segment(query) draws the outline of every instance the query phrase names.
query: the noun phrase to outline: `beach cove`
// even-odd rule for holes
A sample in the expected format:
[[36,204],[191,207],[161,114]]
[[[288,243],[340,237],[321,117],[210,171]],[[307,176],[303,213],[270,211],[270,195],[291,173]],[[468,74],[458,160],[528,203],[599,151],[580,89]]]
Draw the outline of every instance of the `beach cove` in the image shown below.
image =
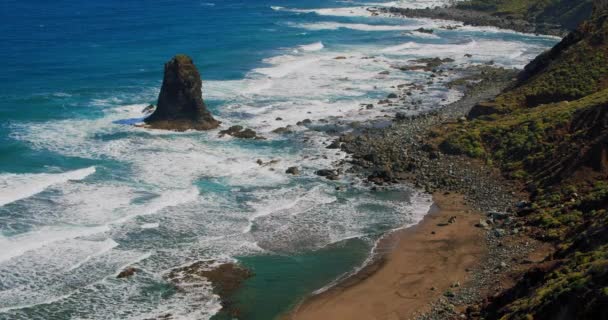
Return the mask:
[[[430,19],[413,19],[381,13],[374,8],[395,6],[421,8],[444,4],[440,1],[376,3],[328,1],[230,2],[162,2],[155,8],[145,8],[129,2],[46,4],[34,15],[31,5],[16,3],[4,18],[14,22],[1,27],[10,49],[0,54],[10,69],[0,79],[0,114],[5,120],[0,127],[0,242],[6,249],[0,255],[0,319],[219,319],[236,315],[240,319],[268,319],[284,317],[296,309],[295,319],[319,318],[324,310],[316,305],[332,306],[331,312],[357,312],[341,309],[335,299],[344,295],[357,301],[370,292],[395,283],[392,278],[397,269],[406,274],[396,297],[417,303],[404,304],[390,292],[382,309],[406,313],[423,311],[428,302],[445,294],[457,282],[464,283],[487,250],[482,229],[474,226],[493,205],[502,210],[501,200],[478,209],[457,193],[431,192],[432,176],[418,177],[418,183],[392,184],[382,174],[370,180],[352,159],[363,149],[348,134],[389,131],[394,119],[417,126],[439,110],[458,102],[468,92],[455,82],[466,76],[493,75],[473,81],[503,83],[541,52],[553,46],[559,38]],[[144,117],[145,106],[156,102],[162,77],[162,64],[178,52],[190,54],[203,76],[203,99],[223,127],[205,132],[171,132],[131,126]],[[176,271],[202,261],[210,268],[223,264],[240,264],[253,273],[229,300],[230,315],[219,311],[224,305],[211,283],[204,279],[192,286],[179,286],[170,280]],[[250,128],[265,139],[250,140],[217,134],[235,124]],[[363,318],[391,319],[360,303],[369,313],[356,313]],[[130,278],[116,278],[128,266],[139,270]],[[426,277],[420,269],[438,270],[439,277]],[[488,87],[484,95],[496,94],[502,86]],[[300,174],[285,173],[296,166]],[[84,21],[85,28],[69,28]],[[494,76],[490,69],[505,68]]]

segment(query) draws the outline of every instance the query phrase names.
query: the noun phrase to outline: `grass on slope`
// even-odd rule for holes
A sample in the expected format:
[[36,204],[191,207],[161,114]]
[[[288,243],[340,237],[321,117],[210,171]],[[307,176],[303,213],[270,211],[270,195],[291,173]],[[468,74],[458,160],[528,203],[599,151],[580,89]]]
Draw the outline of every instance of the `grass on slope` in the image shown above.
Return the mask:
[[561,25],[566,28],[572,30],[582,21],[590,15],[592,6],[592,0],[468,0],[456,5],[462,9],[469,9],[489,12],[496,15],[506,16],[510,16],[531,21],[550,23]]
[[[531,203],[518,214],[525,217],[535,236],[556,242],[559,248],[547,269],[532,270],[513,288],[505,293],[485,309],[485,318],[507,320],[598,319],[608,314],[608,49],[608,19],[606,15],[597,15],[549,52],[541,56],[528,66],[523,78],[515,87],[502,94],[493,101],[473,110],[478,114],[469,121],[454,123],[439,129],[438,135],[442,151],[483,159],[500,167],[507,176],[525,182],[531,192]],[[489,0],[474,0],[473,2],[498,2]]]

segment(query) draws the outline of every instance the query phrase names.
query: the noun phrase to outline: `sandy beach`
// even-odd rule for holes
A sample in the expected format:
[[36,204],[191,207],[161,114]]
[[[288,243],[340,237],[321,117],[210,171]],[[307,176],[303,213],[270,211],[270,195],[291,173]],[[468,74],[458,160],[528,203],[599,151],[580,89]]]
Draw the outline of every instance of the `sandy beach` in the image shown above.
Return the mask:
[[430,307],[430,303],[454,287],[467,280],[468,270],[481,260],[486,251],[483,231],[474,226],[482,216],[465,205],[463,197],[457,194],[445,194],[437,192],[433,195],[434,205],[429,213],[419,225],[393,233],[381,242],[380,247],[392,248],[374,263],[360,272],[328,290],[304,300],[287,318],[300,320],[335,319],[409,319]]

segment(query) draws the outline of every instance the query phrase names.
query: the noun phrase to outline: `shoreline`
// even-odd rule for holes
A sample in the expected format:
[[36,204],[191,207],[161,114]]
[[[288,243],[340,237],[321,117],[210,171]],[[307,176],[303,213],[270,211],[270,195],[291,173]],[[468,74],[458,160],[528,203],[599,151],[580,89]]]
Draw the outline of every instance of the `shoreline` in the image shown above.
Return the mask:
[[[454,304],[475,302],[485,295],[486,286],[493,286],[487,275],[488,270],[500,268],[501,261],[525,255],[536,248],[536,243],[523,247],[519,244],[506,246],[509,250],[496,249],[502,246],[500,235],[496,235],[492,228],[479,228],[479,222],[486,220],[483,213],[495,210],[509,210],[520,195],[513,192],[517,187],[505,181],[496,170],[492,170],[483,164],[456,157],[442,155],[432,141],[423,139],[432,129],[445,122],[460,119],[477,103],[494,97],[510,85],[515,74],[511,71],[489,67],[473,67],[466,70],[455,83],[462,87],[464,94],[462,98],[432,113],[394,120],[392,126],[376,130],[373,126],[355,135],[344,134],[339,140],[343,142],[342,150],[352,155],[350,174],[367,176],[372,189],[391,188],[392,183],[408,183],[419,189],[433,195],[433,205],[427,215],[417,224],[389,234],[378,244],[386,254],[344,279],[339,279],[325,291],[307,297],[279,319],[359,319],[401,319],[407,314],[409,318],[424,319],[444,319],[445,313],[454,314]],[[445,233],[455,228],[448,220],[455,215],[460,234],[451,237],[475,237],[470,246],[457,246],[463,241],[444,241],[454,246],[441,249],[428,244],[427,249],[416,252],[407,251],[437,239],[439,231]],[[425,270],[432,272],[411,282],[400,296],[398,290],[391,290],[392,283],[399,283],[395,278],[402,277],[403,270],[414,268],[426,260]],[[379,317],[368,309],[363,312],[357,308],[366,304],[370,297],[382,297],[380,305],[392,304],[395,309],[393,316]],[[459,268],[453,264],[439,271],[437,265],[449,260],[450,254],[438,260],[434,252],[448,252],[460,251],[459,257],[468,261],[468,266]],[[382,285],[371,284],[377,279],[383,279]],[[402,259],[418,262],[413,267]],[[454,292],[467,291],[461,296],[455,296]],[[380,155],[370,160],[369,154]],[[418,285],[414,293],[411,285]],[[351,315],[349,310],[359,310]],[[470,252],[478,253],[472,258]],[[413,271],[409,276],[417,276]],[[452,274],[452,278],[442,276]],[[407,157],[399,156],[405,152]],[[437,284],[428,284],[438,280]]]
[[487,27],[495,27],[500,29],[511,30],[518,32],[529,34],[557,36],[561,38],[568,34],[569,31],[561,26],[547,23],[535,23],[523,19],[510,17],[498,16],[485,12],[466,9],[461,9],[454,7],[440,7],[421,9],[416,9],[392,7],[386,8],[376,8],[376,10],[385,14],[401,16],[411,18],[420,18],[453,21],[461,23],[466,26]]
[[394,232],[380,240],[377,252],[378,256],[367,266],[323,292],[307,297],[284,318],[289,319],[390,319],[390,314],[412,316],[421,311],[428,311],[431,303],[468,279],[468,271],[473,269],[487,252],[487,247],[478,245],[484,242],[484,232],[474,226],[481,216],[480,212],[474,210],[465,203],[464,195],[436,192],[433,196],[433,205],[420,223]]

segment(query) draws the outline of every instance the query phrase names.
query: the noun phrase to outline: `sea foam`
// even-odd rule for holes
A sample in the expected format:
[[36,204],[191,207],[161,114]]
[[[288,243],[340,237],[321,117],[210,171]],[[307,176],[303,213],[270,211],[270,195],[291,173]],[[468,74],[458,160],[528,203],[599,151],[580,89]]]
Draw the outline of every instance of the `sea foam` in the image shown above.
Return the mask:
[[50,186],[67,182],[72,181],[82,180],[95,172],[95,167],[88,167],[88,168],[53,174],[48,173],[34,174],[4,174],[0,175],[0,206],[2,206],[34,195],[43,191]]

